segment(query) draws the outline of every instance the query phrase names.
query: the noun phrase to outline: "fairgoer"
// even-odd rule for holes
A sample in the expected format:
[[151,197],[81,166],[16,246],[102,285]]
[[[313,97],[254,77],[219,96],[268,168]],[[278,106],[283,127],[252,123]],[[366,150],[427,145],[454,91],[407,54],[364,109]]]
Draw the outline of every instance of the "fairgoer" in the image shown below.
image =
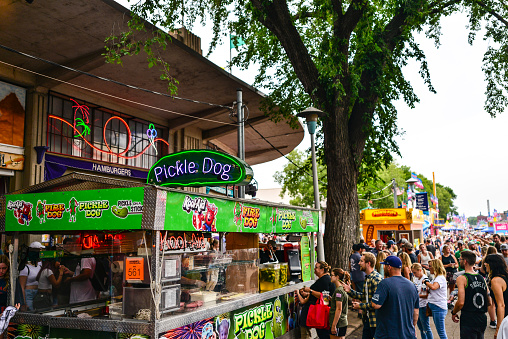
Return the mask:
[[[308,302],[304,304],[301,315],[302,323],[300,323],[301,327],[302,334],[302,338],[310,338],[310,330],[306,327],[306,323],[309,307],[317,302],[318,298],[320,298],[323,291],[328,291],[331,295],[335,289],[335,285],[331,281],[330,272],[331,268],[325,261],[320,261],[315,264],[314,274],[319,278],[309,287],[304,287],[304,291],[310,294],[309,297]],[[330,329],[316,329],[317,334],[320,339],[329,339],[330,333]],[[303,331],[307,331],[304,335]]]
[[367,246],[363,243],[353,244],[353,252],[350,257],[350,263],[349,267],[353,288],[355,290],[362,291],[364,286],[365,278],[365,272],[360,269],[359,263],[361,259],[362,255],[366,250]]
[[394,338],[392,339],[407,338],[415,338],[415,328],[418,320],[419,306],[419,297],[415,285],[401,275],[402,261],[397,256],[388,256],[383,263],[385,269],[390,277],[380,282],[377,289],[372,298],[372,307],[376,309],[377,325],[375,335],[375,339]]
[[360,269],[365,272],[366,276],[364,288],[362,291],[352,290],[350,285],[345,283],[340,283],[351,298],[360,299],[361,302],[353,302],[352,304],[354,309],[360,309],[364,312],[362,313],[363,331],[362,339],[373,339],[376,332],[376,323],[377,325],[375,309],[372,307],[371,300],[379,284],[383,279],[380,274],[376,271],[374,269],[376,263],[376,259],[372,253],[367,252],[362,255],[360,262]]
[[435,278],[431,283],[428,279],[424,280],[424,284],[429,290],[428,305],[432,312],[433,320],[438,334],[441,339],[447,339],[445,324],[445,318],[448,311],[447,306],[447,284],[445,276],[446,272],[441,261],[436,259],[429,261],[430,272]]
[[421,264],[417,263],[412,265],[413,279],[413,283],[414,283],[419,295],[419,314],[417,323],[422,339],[433,339],[433,335],[430,326],[429,318],[426,314],[426,310],[428,302],[427,300],[428,296],[428,289],[423,283],[424,279],[425,280],[429,278],[424,274]]
[[331,273],[331,280],[336,288],[331,297],[330,304],[329,323],[331,331],[330,339],[344,339],[346,334],[348,323],[347,315],[348,311],[348,296],[341,285],[339,281],[343,281],[346,283],[350,283],[350,278],[349,273],[339,268],[334,268]]
[[499,254],[490,254],[485,259],[484,264],[490,280],[490,293],[496,307],[497,320],[496,327],[496,336],[498,332],[500,324],[505,317],[508,316],[508,307],[505,306],[508,302],[508,269],[505,261]]
[[77,303],[96,299],[96,292],[90,280],[93,276],[95,271],[96,263],[95,258],[82,258],[80,262],[76,267],[75,274],[74,276],[66,280],[66,283],[71,283],[70,303]]
[[460,322],[460,337],[463,339],[483,339],[485,330],[487,325],[487,318],[486,314],[489,304],[488,289],[484,278],[473,270],[476,260],[476,256],[474,252],[470,251],[462,251],[460,260],[465,269],[465,274],[458,277],[456,282],[458,289],[458,299],[452,311],[452,319],[455,323],[459,323],[459,317],[457,313],[461,311]]
[[501,253],[504,259],[508,266],[508,244],[503,244],[500,246],[501,252]]

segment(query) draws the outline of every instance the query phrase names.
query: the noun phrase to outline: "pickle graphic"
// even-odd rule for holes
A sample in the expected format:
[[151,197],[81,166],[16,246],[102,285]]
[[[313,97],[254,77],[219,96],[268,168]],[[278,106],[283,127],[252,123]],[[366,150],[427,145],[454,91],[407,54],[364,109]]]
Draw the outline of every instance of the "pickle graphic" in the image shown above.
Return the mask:
[[307,226],[307,220],[305,219],[300,218],[300,226],[303,227],[301,228],[305,230]]
[[119,208],[116,206],[112,206],[111,210],[114,215],[120,218],[126,218],[128,214],[128,209],[127,207]]

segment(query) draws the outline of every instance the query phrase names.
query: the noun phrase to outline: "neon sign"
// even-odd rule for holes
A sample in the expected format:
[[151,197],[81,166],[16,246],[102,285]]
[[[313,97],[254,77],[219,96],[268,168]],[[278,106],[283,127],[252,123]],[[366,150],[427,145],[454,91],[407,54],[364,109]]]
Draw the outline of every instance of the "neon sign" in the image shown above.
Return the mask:
[[213,186],[236,185],[247,185],[253,179],[253,172],[250,166],[240,159],[224,153],[208,150],[188,150],[165,156],[152,166],[148,174],[147,183],[162,186]]
[[179,250],[183,251],[187,250],[191,251],[200,250],[204,250],[206,247],[206,240],[203,235],[196,235],[194,232],[189,238],[185,232],[181,235],[173,236],[168,236],[166,231],[166,236],[162,237],[160,241],[160,250]]
[[120,241],[126,237],[122,234],[101,234],[97,235],[85,234],[82,239],[81,242],[83,249],[87,249],[98,248],[106,246],[112,246],[116,242],[118,246]]
[[[71,106],[74,110],[73,122],[72,123],[60,117],[53,115],[48,115],[48,118],[57,120],[69,126],[74,132],[74,137],[80,137],[89,146],[97,152],[108,154],[124,159],[134,159],[144,154],[148,149],[152,145],[156,151],[155,142],[164,142],[169,148],[169,143],[165,140],[161,138],[157,138],[157,132],[153,124],[150,124],[147,133],[149,144],[137,154],[130,156],[125,155],[131,148],[132,137],[130,128],[125,120],[117,116],[113,116],[106,121],[103,126],[103,142],[107,149],[108,150],[104,150],[95,146],[88,140],[84,137],[90,134],[90,127],[87,125],[90,123],[89,116],[90,112],[88,106],[79,104],[78,102],[71,98],[70,100],[76,105]],[[107,130],[107,126],[111,121],[117,119],[124,125],[127,132],[128,139],[127,141],[126,148],[120,152],[113,152],[108,143],[106,137]],[[81,118],[76,116],[81,113]],[[78,127],[83,128],[79,131]]]

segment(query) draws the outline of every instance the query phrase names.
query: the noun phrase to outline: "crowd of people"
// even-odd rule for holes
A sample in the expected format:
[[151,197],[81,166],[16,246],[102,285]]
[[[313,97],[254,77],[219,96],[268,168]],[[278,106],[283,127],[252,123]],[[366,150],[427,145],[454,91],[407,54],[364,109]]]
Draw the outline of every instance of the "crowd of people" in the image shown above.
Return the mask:
[[406,239],[402,238],[396,243],[392,240],[387,241],[373,240],[370,245],[364,242],[353,245],[348,268],[332,268],[325,262],[318,262],[315,266],[316,283],[295,292],[302,307],[300,318],[302,339],[311,338],[306,318],[310,307],[323,295],[330,296],[329,329],[316,329],[318,337],[322,339],[344,338],[346,333],[348,308],[358,313],[363,323],[363,338],[415,338],[417,327],[422,339],[434,338],[430,324],[431,318],[440,339],[447,339],[445,319],[449,312],[453,322],[460,323],[460,338],[483,338],[487,325],[495,330],[495,338],[508,338],[508,320],[504,321],[508,314],[508,239],[498,234],[491,236],[469,233],[428,237],[417,249]]

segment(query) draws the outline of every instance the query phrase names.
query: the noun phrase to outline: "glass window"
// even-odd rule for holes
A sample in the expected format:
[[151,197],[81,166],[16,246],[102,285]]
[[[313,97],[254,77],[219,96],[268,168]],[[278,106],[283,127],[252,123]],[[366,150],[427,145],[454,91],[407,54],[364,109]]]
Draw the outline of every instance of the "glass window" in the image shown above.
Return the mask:
[[[149,169],[167,150],[160,141],[152,144],[147,132],[154,125],[156,137],[163,138],[167,131],[146,121],[123,114],[95,106],[73,98],[64,97],[52,92],[49,97],[49,110],[47,136],[47,140],[50,152],[113,163]],[[128,146],[128,129],[131,134],[131,142],[129,150],[121,156],[117,156]],[[122,119],[112,119],[113,116]]]

